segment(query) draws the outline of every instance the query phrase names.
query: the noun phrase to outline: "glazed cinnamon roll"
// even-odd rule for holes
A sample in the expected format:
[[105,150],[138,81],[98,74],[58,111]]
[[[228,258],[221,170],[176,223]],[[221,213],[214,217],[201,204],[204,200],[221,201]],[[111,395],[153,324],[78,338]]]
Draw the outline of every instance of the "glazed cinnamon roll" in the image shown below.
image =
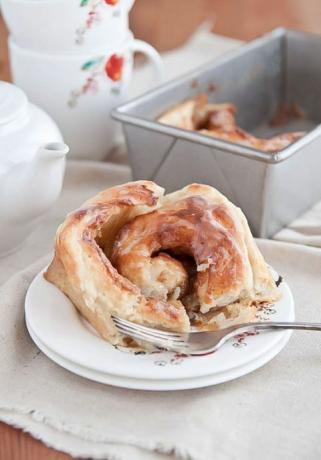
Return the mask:
[[283,133],[268,139],[260,138],[254,136],[240,128],[237,124],[235,118],[236,112],[236,108],[233,104],[227,103],[217,104],[209,103],[206,95],[202,94],[197,97],[184,102],[171,109],[160,117],[158,118],[158,122],[184,129],[196,131],[202,134],[210,136],[227,141],[244,145],[259,150],[269,152],[275,152],[283,149],[303,136],[306,132],[289,132]]
[[114,314],[131,321],[159,328],[177,331],[188,331],[192,328],[203,329],[217,329],[235,323],[252,320],[255,316],[257,306],[263,302],[272,303],[278,299],[279,294],[269,270],[253,239],[243,213],[215,189],[207,185],[193,184],[171,194],[164,195],[164,190],[153,182],[138,181],[105,190],[68,216],[57,232],[54,258],[44,277],[63,291],[103,338],[115,344],[127,345],[127,341],[115,328],[110,315]]

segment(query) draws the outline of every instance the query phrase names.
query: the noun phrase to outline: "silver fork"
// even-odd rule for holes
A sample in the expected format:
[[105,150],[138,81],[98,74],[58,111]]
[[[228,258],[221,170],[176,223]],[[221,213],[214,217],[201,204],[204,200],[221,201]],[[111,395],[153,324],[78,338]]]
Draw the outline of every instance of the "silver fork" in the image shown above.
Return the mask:
[[216,351],[227,341],[233,337],[245,333],[251,333],[262,330],[276,330],[285,329],[308,330],[314,330],[321,331],[321,323],[293,322],[263,322],[245,323],[228,327],[217,331],[208,331],[184,333],[169,332],[152,328],[128,321],[116,316],[111,316],[118,331],[123,334],[138,340],[149,342],[156,346],[169,350],[173,350],[184,354],[199,355],[205,354]]

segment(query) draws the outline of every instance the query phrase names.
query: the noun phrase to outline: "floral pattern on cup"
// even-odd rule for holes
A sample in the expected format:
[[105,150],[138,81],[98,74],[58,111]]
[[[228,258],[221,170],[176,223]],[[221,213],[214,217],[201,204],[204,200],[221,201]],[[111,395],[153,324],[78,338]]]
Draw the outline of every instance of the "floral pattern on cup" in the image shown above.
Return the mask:
[[[118,4],[119,0],[80,0],[80,7],[88,7],[90,11],[88,11],[85,23],[80,26],[76,31],[75,43],[81,46],[84,42],[85,36],[89,29],[90,29],[96,24],[101,22],[100,8],[104,6],[109,5],[114,7]],[[120,10],[116,8],[113,12],[113,16],[120,16]]]
[[124,56],[115,53],[111,55],[107,61],[103,56],[98,57],[85,62],[81,67],[82,71],[87,73],[86,79],[80,89],[71,91],[70,97],[67,104],[72,108],[77,107],[78,99],[82,96],[89,93],[96,93],[99,89],[99,82],[101,78],[108,78],[116,83],[112,87],[111,91],[116,94],[119,94],[124,62]]

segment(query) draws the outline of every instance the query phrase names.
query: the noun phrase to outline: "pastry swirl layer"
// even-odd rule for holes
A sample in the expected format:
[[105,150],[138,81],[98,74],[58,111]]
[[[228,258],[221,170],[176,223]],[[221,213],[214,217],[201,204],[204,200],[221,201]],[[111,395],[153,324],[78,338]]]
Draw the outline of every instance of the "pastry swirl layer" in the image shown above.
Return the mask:
[[253,319],[256,312],[256,305],[262,302],[276,302],[279,294],[268,268],[253,239],[243,213],[216,190],[208,185],[192,184],[176,192],[166,195],[161,187],[150,181],[137,181],[108,189],[89,200],[79,209],[69,214],[57,232],[54,258],[45,275],[46,279],[53,283],[67,295],[80,312],[105,339],[115,344],[126,345],[127,341],[115,328],[110,315],[115,314],[131,321],[175,331],[189,331],[192,326],[200,328],[218,328]]

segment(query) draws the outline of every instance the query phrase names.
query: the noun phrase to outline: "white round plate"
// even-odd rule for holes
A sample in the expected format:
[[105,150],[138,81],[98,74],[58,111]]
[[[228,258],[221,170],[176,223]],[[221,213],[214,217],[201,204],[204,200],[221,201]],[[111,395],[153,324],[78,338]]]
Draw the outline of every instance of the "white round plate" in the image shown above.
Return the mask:
[[[204,356],[191,356],[183,357],[176,353],[170,352],[164,352],[136,354],[126,349],[119,350],[98,336],[84,320],[70,301],[60,290],[44,279],[42,270],[31,283],[26,297],[25,308],[26,319],[30,328],[35,336],[50,350],[63,359],[92,371],[115,376],[133,379],[164,380],[190,379],[220,374],[246,365],[255,361],[276,347],[284,337],[288,337],[287,331],[277,331],[261,333],[255,336],[243,336],[233,339],[220,348],[216,353]],[[280,321],[294,321],[294,304],[291,292],[287,284],[283,281],[279,288],[282,293],[282,299],[272,308],[260,311],[260,319]]]
[[123,388],[139,390],[158,391],[172,391],[201,388],[218,384],[233,380],[237,378],[245,375],[261,367],[275,357],[284,347],[287,343],[293,331],[287,331],[278,343],[269,351],[252,362],[232,370],[203,377],[186,379],[168,380],[140,379],[121,377],[113,375],[101,373],[73,363],[61,357],[47,347],[41,341],[32,330],[27,321],[27,326],[30,336],[41,351],[48,357],[57,364],[73,373],[94,381],[101,383]]

